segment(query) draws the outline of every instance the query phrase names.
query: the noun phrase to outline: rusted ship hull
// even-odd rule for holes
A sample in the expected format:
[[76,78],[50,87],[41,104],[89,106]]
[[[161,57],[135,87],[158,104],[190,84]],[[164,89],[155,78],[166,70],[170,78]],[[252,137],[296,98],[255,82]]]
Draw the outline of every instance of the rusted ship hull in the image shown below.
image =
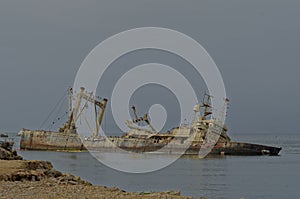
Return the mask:
[[[85,139],[81,140],[78,134],[69,134],[57,132],[45,131],[29,131],[24,130],[21,137],[20,146],[21,150],[41,150],[64,151],[82,151],[86,150],[85,145],[89,149],[99,151],[116,152],[120,152],[123,150],[135,152],[156,152],[158,149],[160,153],[171,154],[176,154],[181,152],[183,146],[179,143],[165,147],[165,144],[156,144],[146,140],[142,141],[137,139],[130,139],[118,137],[119,138],[111,138],[109,142],[105,138],[101,139]],[[210,155],[278,155],[281,149],[281,148],[255,144],[235,142],[228,142],[226,143],[217,143],[210,152]],[[201,146],[195,146],[191,145],[185,152],[186,155],[198,155]]]
[[76,134],[69,134],[57,132],[47,131],[31,131],[23,130],[23,132],[21,135],[20,145],[20,149],[25,150],[41,150],[66,151],[85,150],[84,146],[81,141],[80,137]]

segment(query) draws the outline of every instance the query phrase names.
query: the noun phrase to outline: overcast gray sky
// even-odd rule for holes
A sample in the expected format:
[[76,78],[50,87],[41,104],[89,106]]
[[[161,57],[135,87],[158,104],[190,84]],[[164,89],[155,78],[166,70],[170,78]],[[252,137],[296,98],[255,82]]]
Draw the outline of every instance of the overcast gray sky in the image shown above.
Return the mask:
[[[0,131],[17,131],[22,128],[38,129],[53,107],[69,86],[73,85],[74,78],[81,63],[88,53],[100,42],[112,35],[128,29],[149,26],[163,27],[177,30],[186,34],[193,38],[205,47],[218,66],[223,77],[230,103],[227,121],[230,133],[299,133],[300,111],[299,107],[300,95],[299,79],[300,71],[299,59],[300,55],[300,27],[299,23],[300,15],[300,0],[253,0],[249,1],[233,0],[186,1],[174,0],[125,0],[94,1],[64,0],[43,1],[37,0],[1,0],[0,5],[0,87],[1,91],[0,104]],[[125,65],[129,66],[135,64],[137,60],[162,62],[175,65],[181,62],[169,54],[154,52],[142,52],[142,54],[131,55],[115,64],[115,68]],[[141,100],[154,86],[148,92],[140,91],[135,98]],[[183,70],[186,65],[182,64],[173,67]],[[136,102],[143,113],[142,103]],[[144,103],[148,105],[153,102],[150,100]],[[107,82],[108,87],[113,82]],[[173,125],[170,120],[169,126]]]

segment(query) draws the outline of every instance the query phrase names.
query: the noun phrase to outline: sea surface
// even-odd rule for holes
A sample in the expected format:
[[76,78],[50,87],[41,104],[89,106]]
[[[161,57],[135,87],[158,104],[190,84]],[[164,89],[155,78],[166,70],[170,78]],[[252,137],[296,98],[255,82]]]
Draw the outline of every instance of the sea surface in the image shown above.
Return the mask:
[[[211,158],[199,159],[196,157],[183,157],[179,159],[174,163],[167,167],[158,171],[144,174],[132,174],[120,172],[107,167],[95,159],[87,152],[76,153],[37,151],[18,151],[24,158],[30,160],[34,159],[51,161],[56,169],[76,175],[97,185],[101,185],[111,187],[116,187],[128,191],[148,192],[153,191],[180,190],[182,195],[198,197],[203,196],[212,199],[232,199],[237,198],[252,199],[267,198],[265,199],[286,198],[300,198],[300,134],[283,134],[279,135],[263,134],[252,134],[250,135],[231,135],[232,139],[236,141],[244,141],[278,146],[283,148],[279,156],[252,156],[248,157],[238,156],[229,156],[218,158]],[[11,134],[15,139],[17,150],[19,139],[16,134]]]

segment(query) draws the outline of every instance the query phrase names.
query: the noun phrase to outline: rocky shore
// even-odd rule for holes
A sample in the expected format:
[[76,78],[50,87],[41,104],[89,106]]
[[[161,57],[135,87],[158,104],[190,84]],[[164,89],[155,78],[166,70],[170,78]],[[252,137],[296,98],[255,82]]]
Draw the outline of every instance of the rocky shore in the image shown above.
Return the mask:
[[[190,199],[193,197],[185,197],[180,195],[180,192],[173,191],[159,192],[153,192],[147,193],[143,192],[139,193],[135,192],[128,192],[115,188],[109,188],[102,186],[95,186],[88,182],[83,180],[79,177],[68,174],[64,174],[54,169],[51,163],[46,161],[30,160],[20,160],[21,157],[14,152],[0,147],[0,170],[0,199],[29,199],[38,198],[42,199],[71,198],[89,198],[93,199],[99,198],[103,199],[110,198],[121,198],[128,199],[126,198],[140,199],[144,198],[149,199],[163,198],[164,199]],[[6,153],[6,156],[2,155]]]
[[22,157],[20,156],[18,156],[16,151],[12,149],[13,143],[14,142],[4,141],[0,141],[0,160],[22,160]]

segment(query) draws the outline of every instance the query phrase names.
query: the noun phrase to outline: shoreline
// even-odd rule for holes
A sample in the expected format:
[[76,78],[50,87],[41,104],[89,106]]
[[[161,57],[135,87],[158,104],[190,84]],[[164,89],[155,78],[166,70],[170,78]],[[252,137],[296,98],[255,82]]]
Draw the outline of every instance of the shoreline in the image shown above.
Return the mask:
[[[10,151],[1,147],[0,148],[1,151],[5,151],[8,159],[5,158],[6,156],[0,156],[0,199],[19,198],[33,199],[34,198],[48,199],[53,198],[122,198],[127,199],[131,198],[138,199],[146,198],[151,199],[161,198],[168,199],[191,199],[194,197],[189,197],[181,196],[180,191],[150,192],[127,192],[115,187],[110,188],[103,186],[93,185],[89,182],[83,180],[79,177],[68,173],[64,174],[54,168],[51,163],[52,162],[36,160],[20,160],[21,157],[17,155],[15,151]],[[200,197],[200,199],[204,199],[206,198]]]

